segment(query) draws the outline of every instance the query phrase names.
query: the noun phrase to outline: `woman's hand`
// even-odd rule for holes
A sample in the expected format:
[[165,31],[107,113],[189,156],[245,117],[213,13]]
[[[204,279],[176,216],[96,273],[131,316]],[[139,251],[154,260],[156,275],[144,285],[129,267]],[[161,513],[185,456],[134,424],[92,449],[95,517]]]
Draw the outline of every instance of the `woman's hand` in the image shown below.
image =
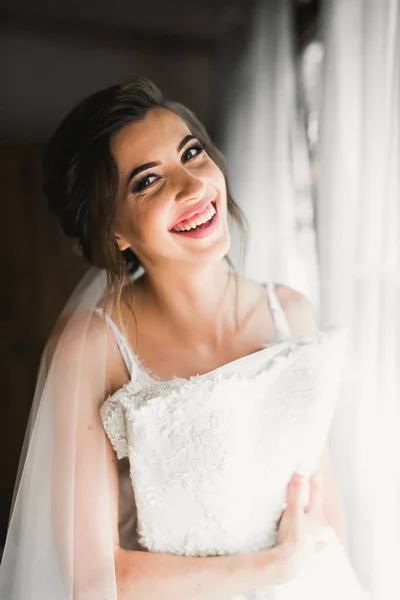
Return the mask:
[[276,547],[280,552],[280,556],[282,560],[281,579],[280,584],[290,580],[326,546],[332,532],[323,514],[321,496],[321,482],[320,475],[317,470],[310,479],[310,495],[308,507],[303,508],[302,501],[302,492],[305,481],[301,476],[294,474],[288,486],[287,507],[283,512],[278,524],[278,534]]

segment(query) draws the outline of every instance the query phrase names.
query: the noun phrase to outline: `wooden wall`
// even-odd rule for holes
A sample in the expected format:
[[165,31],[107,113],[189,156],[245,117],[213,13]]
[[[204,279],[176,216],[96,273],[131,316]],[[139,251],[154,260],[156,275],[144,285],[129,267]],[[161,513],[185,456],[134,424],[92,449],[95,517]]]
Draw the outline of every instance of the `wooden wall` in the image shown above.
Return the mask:
[[0,304],[0,329],[2,342],[0,346],[1,384],[0,453],[1,458],[0,529],[0,540],[4,541],[9,515],[9,511],[17,466],[33,395],[40,356],[57,317],[73,289],[87,267],[82,258],[72,251],[72,242],[60,234],[57,222],[49,213],[45,197],[41,194],[41,165],[42,145],[13,145],[0,147],[1,215],[1,239],[0,262],[1,283]]

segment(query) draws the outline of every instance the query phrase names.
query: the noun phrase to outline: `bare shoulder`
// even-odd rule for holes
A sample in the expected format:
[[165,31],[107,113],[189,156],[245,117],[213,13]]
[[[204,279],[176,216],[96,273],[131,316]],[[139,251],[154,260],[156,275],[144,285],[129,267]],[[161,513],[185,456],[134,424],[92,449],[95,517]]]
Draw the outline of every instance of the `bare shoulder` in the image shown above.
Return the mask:
[[[274,283],[275,293],[284,312],[290,329],[294,336],[307,335],[312,333],[318,330],[318,326],[315,309],[312,303],[304,294],[292,287],[278,283]],[[258,282],[241,276],[239,280],[244,291],[247,306],[254,306],[258,303],[263,302],[263,297],[266,293],[265,287]]]
[[275,283],[275,289],[276,295],[285,313],[288,324],[291,330],[294,335],[307,335],[313,333],[318,330],[318,326],[315,308],[307,296],[294,288],[283,284]]
[[87,310],[73,315],[59,318],[48,342],[50,348],[55,348],[58,344],[63,350],[72,354],[76,353],[83,344],[90,345],[95,349],[97,344],[104,340],[105,334],[105,329],[103,321],[101,317],[92,311]]
[[[97,380],[109,393],[122,386],[127,380],[123,361],[113,336],[103,317],[91,310],[86,310],[58,321],[48,341],[46,348],[46,360],[48,365],[54,357],[65,366],[65,370],[76,370],[78,364],[81,372],[89,379]],[[103,375],[99,377],[99,373]]]

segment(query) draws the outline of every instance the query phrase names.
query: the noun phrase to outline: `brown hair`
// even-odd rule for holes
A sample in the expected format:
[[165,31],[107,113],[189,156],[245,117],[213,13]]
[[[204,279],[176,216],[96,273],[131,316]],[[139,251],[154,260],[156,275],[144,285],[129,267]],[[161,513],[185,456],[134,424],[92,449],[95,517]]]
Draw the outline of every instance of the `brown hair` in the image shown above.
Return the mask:
[[[127,278],[136,272],[140,266],[139,260],[131,250],[120,251],[115,240],[116,197],[118,186],[118,169],[110,148],[111,138],[127,124],[144,119],[148,110],[154,107],[163,107],[177,114],[187,125],[193,135],[197,137],[210,157],[222,171],[226,184],[228,213],[239,228],[245,248],[247,223],[242,212],[230,194],[225,163],[222,154],[212,142],[206,130],[194,113],[180,103],[166,99],[154,83],[144,76],[136,76],[128,80],[100,91],[83,100],[67,115],[50,139],[46,148],[43,161],[43,190],[48,199],[50,210],[58,215],[63,233],[69,237],[77,239],[84,256],[94,265],[107,271],[107,295],[114,289],[118,300]],[[229,266],[233,268],[230,258],[226,256]]]

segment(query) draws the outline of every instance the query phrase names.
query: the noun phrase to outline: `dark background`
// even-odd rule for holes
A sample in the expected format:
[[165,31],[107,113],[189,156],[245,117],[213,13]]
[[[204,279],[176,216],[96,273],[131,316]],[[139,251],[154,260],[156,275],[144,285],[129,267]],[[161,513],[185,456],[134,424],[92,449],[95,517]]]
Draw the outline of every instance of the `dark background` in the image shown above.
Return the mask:
[[[0,452],[2,468],[0,478],[0,546],[4,543],[16,470],[32,399],[40,356],[56,318],[86,267],[81,258],[71,250],[71,242],[60,235],[57,223],[52,220],[41,192],[41,156],[46,141],[65,114],[81,99],[97,90],[136,74],[146,75],[160,87],[166,96],[183,103],[195,112],[213,137],[217,136],[218,124],[217,96],[220,82],[221,58],[244,30],[253,2],[249,0],[141,0],[70,0],[66,2],[54,0],[3,0],[0,6],[0,58],[1,80],[0,121],[1,242],[0,255],[1,281],[0,308],[1,346],[1,407]],[[294,0],[293,24],[300,48],[315,35],[319,2]]]

